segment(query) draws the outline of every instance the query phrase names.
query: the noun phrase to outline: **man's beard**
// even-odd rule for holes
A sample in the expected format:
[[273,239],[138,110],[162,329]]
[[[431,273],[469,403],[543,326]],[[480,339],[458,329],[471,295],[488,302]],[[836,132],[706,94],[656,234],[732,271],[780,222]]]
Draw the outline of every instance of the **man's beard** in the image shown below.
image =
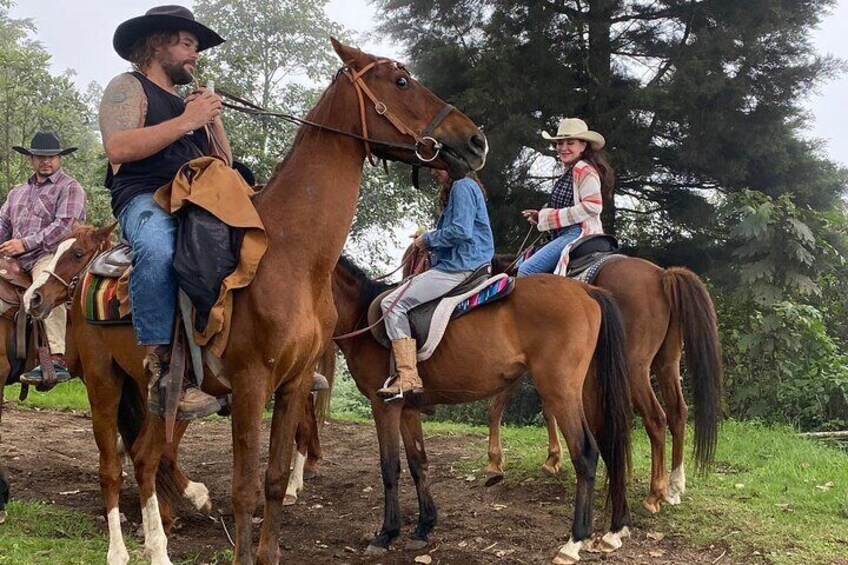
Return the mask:
[[163,64],[163,70],[171,81],[176,85],[184,85],[189,84],[193,81],[193,77],[190,72],[186,70],[184,61],[180,63],[167,63]]

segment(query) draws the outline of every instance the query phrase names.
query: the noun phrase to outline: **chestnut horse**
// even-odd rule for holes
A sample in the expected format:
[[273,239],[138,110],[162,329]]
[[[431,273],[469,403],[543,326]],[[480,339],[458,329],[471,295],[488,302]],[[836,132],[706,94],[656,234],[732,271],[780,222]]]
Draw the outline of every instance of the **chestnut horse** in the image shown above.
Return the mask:
[[[697,467],[704,470],[712,463],[717,439],[722,383],[722,364],[715,309],[706,286],[697,276],[687,269],[678,267],[663,269],[645,260],[630,257],[609,262],[603,267],[593,284],[610,292],[621,310],[627,334],[627,362],[632,403],[642,419],[650,440],[652,465],[650,491],[642,505],[652,513],[658,512],[663,501],[672,505],[679,504],[685,488],[683,453],[688,410],[682,393],[680,363],[685,346],[688,374],[692,384],[695,408],[694,458]],[[506,403],[514,391],[513,386],[491,401],[489,409],[489,464],[487,470],[491,484],[503,477],[500,422]],[[558,473],[561,448],[558,440],[555,420],[545,408],[549,439],[549,457],[542,467],[549,473]],[[670,428],[672,439],[672,464],[670,477],[665,475],[665,425]],[[493,272],[502,272],[513,258],[502,254],[493,261]],[[652,372],[656,376],[665,404],[665,412],[653,391],[650,378]]]
[[[268,465],[265,475],[265,504],[257,557],[258,563],[278,563],[283,500],[289,475],[295,434],[311,384],[312,368],[337,323],[331,292],[331,275],[352,223],[365,158],[369,155],[412,163],[427,159],[429,167],[450,168],[456,175],[483,167],[488,148],[485,136],[465,115],[448,105],[411,78],[404,66],[388,59],[378,58],[331,40],[344,65],[299,129],[292,148],[254,202],[266,230],[269,246],[250,286],[234,294],[229,342],[220,362],[232,391],[233,476],[231,497],[236,521],[234,563],[253,564],[252,524],[261,490],[259,463],[261,416],[268,397],[275,397]],[[170,564],[154,481],[165,442],[163,419],[147,416],[132,451],[142,508],[146,547],[154,564]],[[120,370],[134,377],[142,372],[142,347],[120,348],[119,344],[134,344],[129,327],[85,326],[108,346],[83,360],[86,375]],[[62,283],[54,276],[37,292],[39,308],[49,310],[52,295],[60,295]],[[221,381],[209,373],[202,383],[205,391],[217,396],[230,391]],[[63,260],[85,262],[91,257],[78,256],[72,244],[56,265],[57,274]],[[81,316],[78,291],[74,301],[74,320]],[[125,553],[111,563],[126,563]],[[176,432],[176,439],[185,431],[184,422]]]
[[[631,521],[625,494],[629,461],[631,416],[624,360],[624,332],[615,303],[602,291],[562,277],[543,276],[517,280],[514,292],[502,301],[488,305],[451,323],[433,356],[419,365],[424,384],[424,393],[407,398],[407,408],[400,402],[384,402],[376,394],[389,372],[389,352],[368,332],[337,341],[359,390],[370,400],[378,435],[385,500],[383,526],[369,547],[370,552],[384,551],[399,534],[401,522],[398,488],[400,468],[398,446],[401,435],[406,449],[408,464],[419,495],[419,519],[412,536],[413,547],[423,547],[436,521],[436,507],[429,490],[428,465],[418,410],[412,408],[469,402],[498,394],[529,371],[547,409],[554,413],[570,453],[577,480],[574,519],[569,543],[561,547],[553,563],[561,564],[577,562],[581,547],[591,536],[593,496],[598,446],[607,466],[612,514],[611,531],[602,538],[607,550],[618,549]],[[371,280],[359,268],[343,256],[333,275],[333,294],[338,314],[337,336],[365,327],[369,303],[389,286]],[[585,379],[591,363],[597,378]],[[592,402],[584,403],[584,381]]]

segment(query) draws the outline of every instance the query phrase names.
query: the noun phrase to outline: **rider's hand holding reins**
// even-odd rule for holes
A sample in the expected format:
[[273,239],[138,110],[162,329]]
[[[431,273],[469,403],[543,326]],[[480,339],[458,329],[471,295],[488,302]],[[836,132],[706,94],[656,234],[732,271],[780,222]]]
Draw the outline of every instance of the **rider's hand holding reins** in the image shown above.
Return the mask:
[[218,117],[222,109],[222,102],[220,97],[215,93],[202,87],[185,98],[186,105],[185,111],[182,116],[190,130],[198,129],[211,123]]
[[530,224],[534,225],[538,225],[538,214],[539,214],[538,210],[528,209],[522,211],[522,215],[527,219]]
[[22,239],[12,239],[0,244],[0,255],[9,256],[16,256],[21,254],[26,251]]

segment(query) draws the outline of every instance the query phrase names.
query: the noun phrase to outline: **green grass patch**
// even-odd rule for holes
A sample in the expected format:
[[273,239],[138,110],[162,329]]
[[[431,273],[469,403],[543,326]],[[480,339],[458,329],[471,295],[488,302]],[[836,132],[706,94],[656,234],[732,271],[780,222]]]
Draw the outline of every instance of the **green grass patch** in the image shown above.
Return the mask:
[[[720,429],[715,470],[706,476],[693,475],[691,464],[687,476],[687,489],[681,506],[664,506],[660,513],[652,516],[642,509],[641,500],[649,490],[650,450],[646,434],[640,427],[634,431],[633,462],[634,466],[630,492],[630,501],[636,524],[644,530],[659,531],[672,539],[685,540],[705,548],[715,544],[728,547],[728,555],[739,562],[778,564],[817,563],[848,563],[848,452],[800,438],[790,428],[774,428],[751,423],[728,421]],[[574,476],[566,450],[563,462],[564,479],[548,478],[538,471],[547,454],[547,434],[543,428],[506,426],[502,431],[507,482],[516,485],[530,479],[546,482],[571,481]],[[441,422],[426,422],[424,426],[426,436],[469,435],[476,437],[469,452],[473,456],[456,464],[459,469],[482,478],[486,463],[486,429],[478,426]],[[692,449],[691,429],[686,448]],[[670,463],[670,439],[667,454]]]
[[23,402],[17,401],[20,391],[20,384],[9,386],[4,389],[4,396],[6,400],[13,400],[20,408],[31,407],[47,408],[61,410],[88,410],[89,406],[85,384],[78,378],[58,385],[48,392],[38,392],[31,386],[27,399]]
[[[26,503],[13,500],[7,507],[9,516],[6,523],[0,526],[0,564],[54,565],[58,563],[72,565],[86,565],[103,562],[108,549],[108,539],[94,519],[83,513],[66,510],[46,503]],[[133,537],[124,535],[133,563],[143,563],[140,547]]]

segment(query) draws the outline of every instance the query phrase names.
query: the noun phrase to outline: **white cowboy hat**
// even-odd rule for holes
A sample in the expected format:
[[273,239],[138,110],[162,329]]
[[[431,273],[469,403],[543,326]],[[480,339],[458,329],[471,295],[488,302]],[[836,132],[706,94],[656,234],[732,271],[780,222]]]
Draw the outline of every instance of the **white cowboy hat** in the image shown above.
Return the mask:
[[603,136],[596,132],[589,130],[587,125],[582,119],[576,118],[565,118],[560,121],[556,135],[551,135],[546,132],[542,131],[542,137],[547,140],[579,139],[589,142],[592,149],[596,151],[602,149],[605,144],[605,140]]

